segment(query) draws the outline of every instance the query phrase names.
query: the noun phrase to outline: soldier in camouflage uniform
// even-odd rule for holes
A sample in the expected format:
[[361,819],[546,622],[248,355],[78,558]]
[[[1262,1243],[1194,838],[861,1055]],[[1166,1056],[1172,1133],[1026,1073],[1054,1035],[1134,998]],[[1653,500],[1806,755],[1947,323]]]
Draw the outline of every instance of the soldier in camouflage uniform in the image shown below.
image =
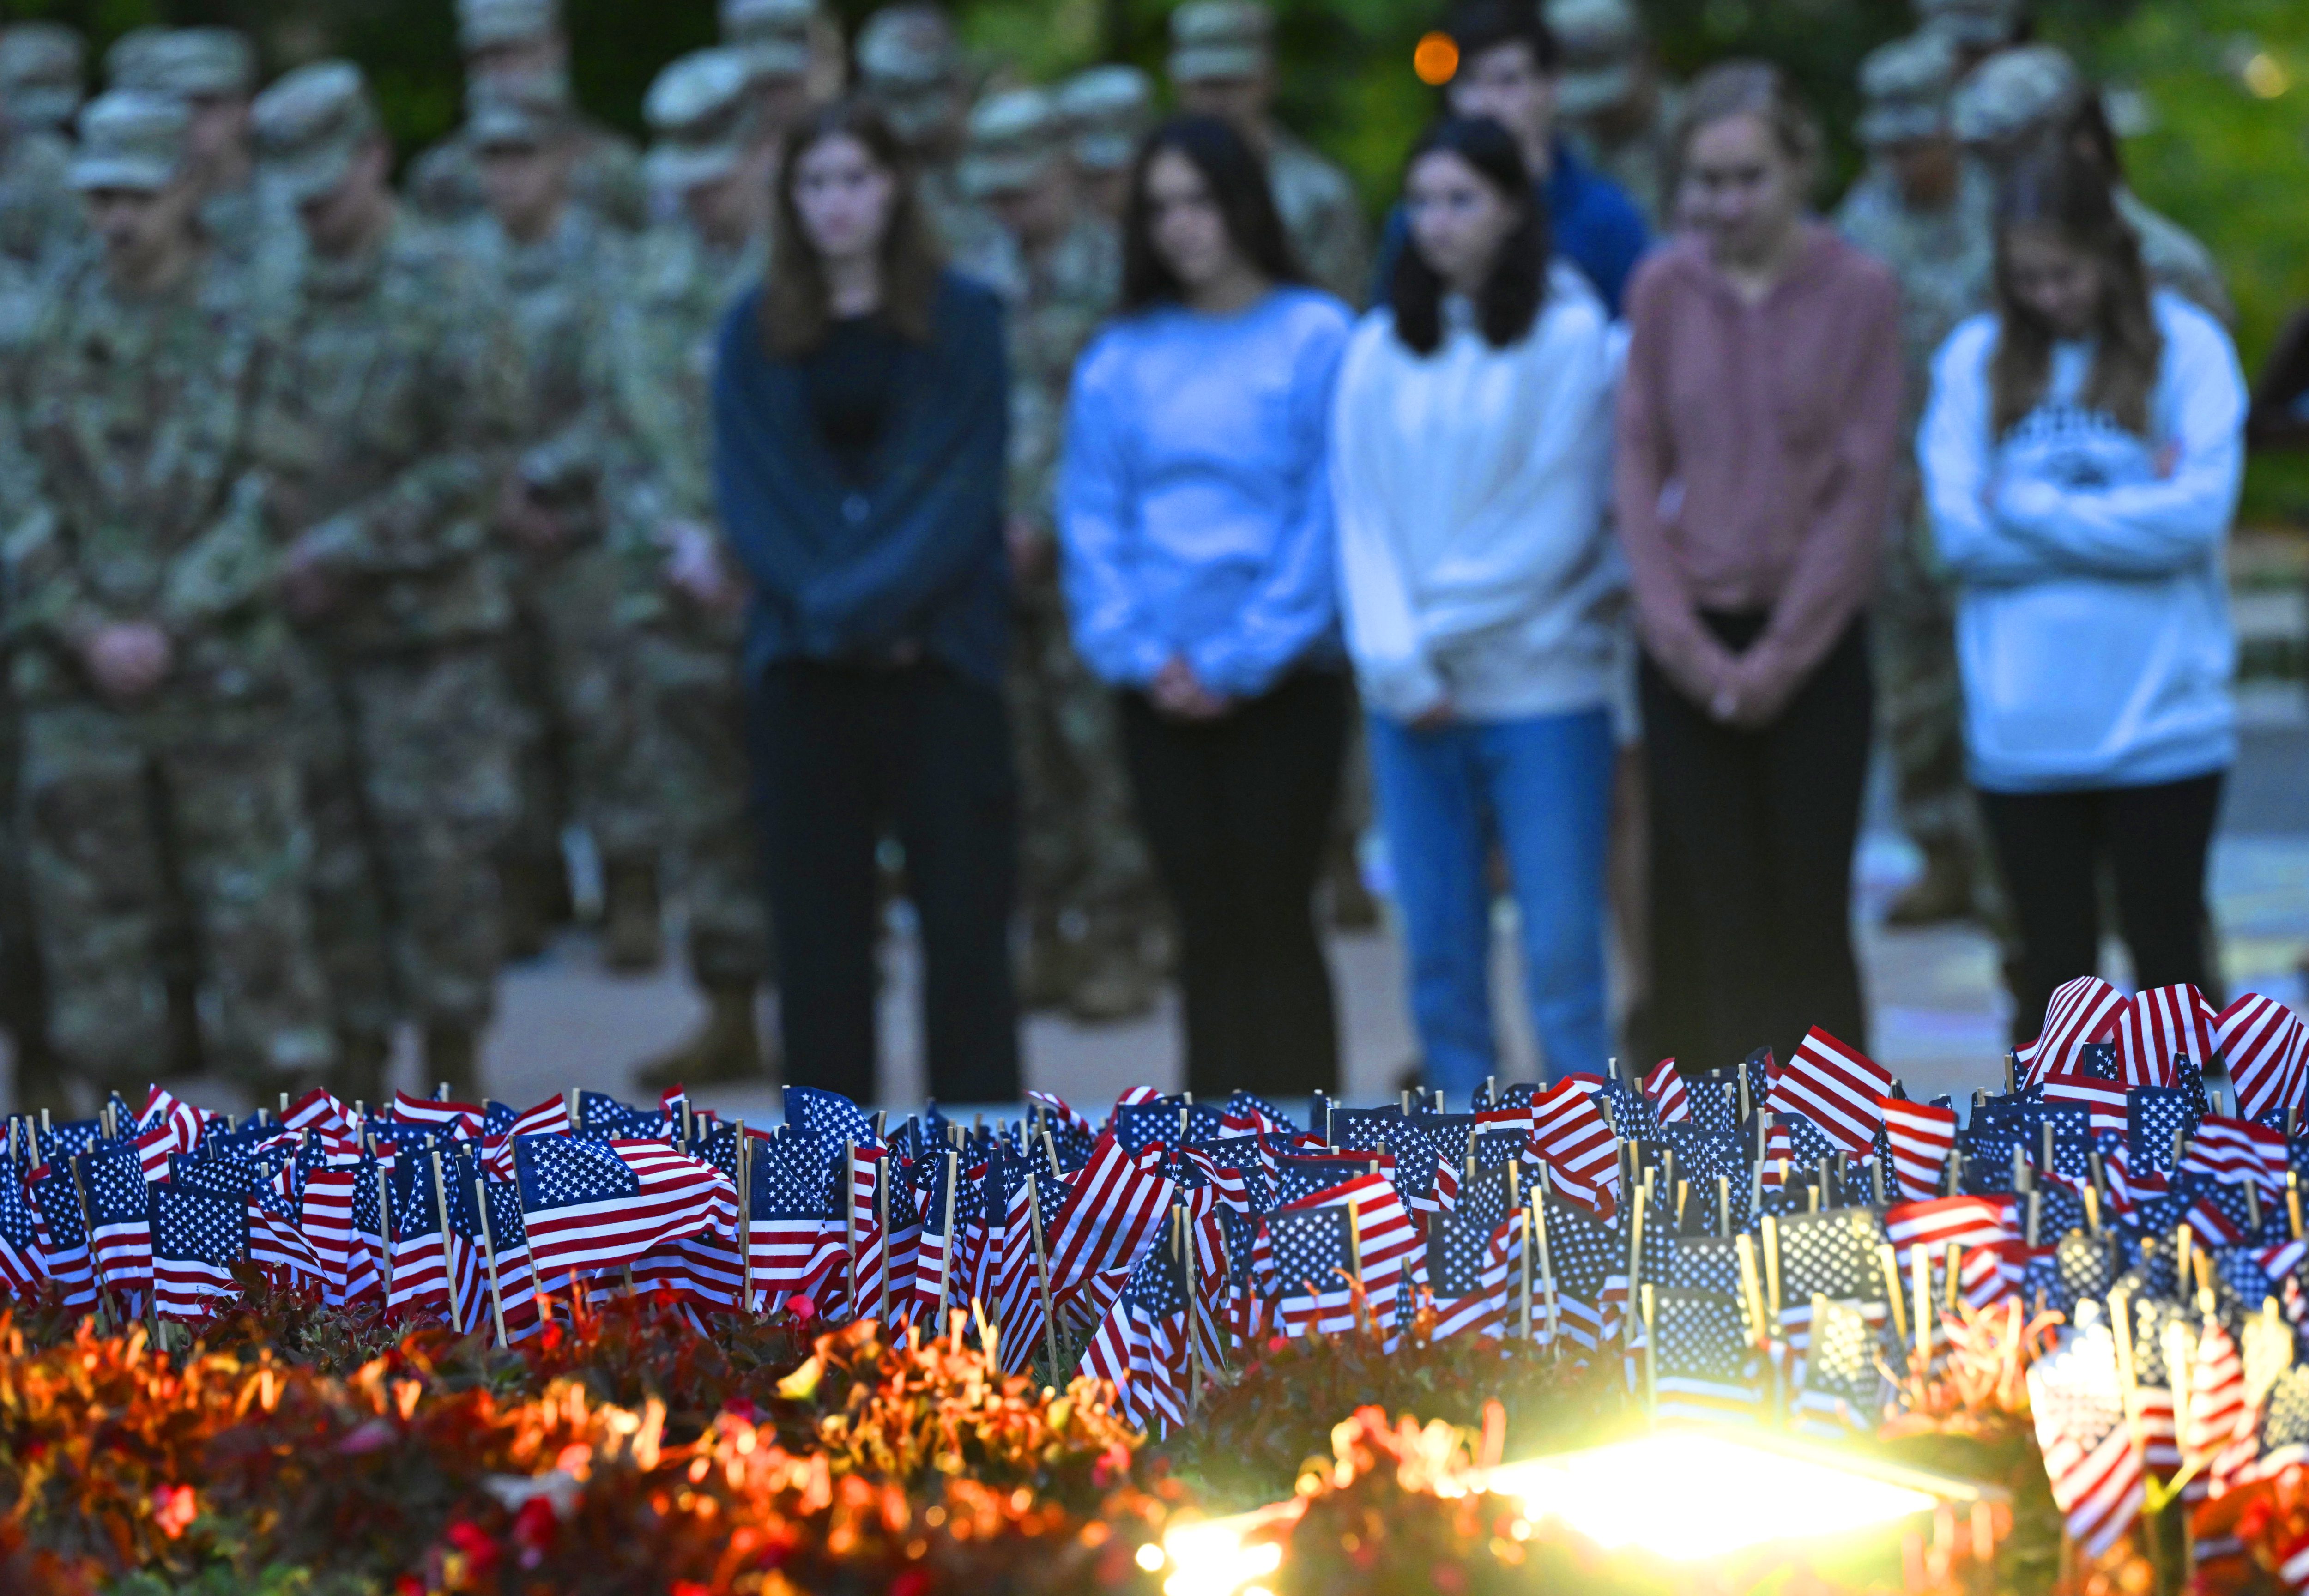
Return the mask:
[[2220,269],[2205,246],[2174,221],[2148,206],[2125,185],[2117,151],[2094,91],[2070,57],[2054,46],[2031,44],[1996,52],[1963,77],[1951,98],[1950,118],[1956,136],[1993,174],[2002,172],[2044,138],[2069,138],[2081,154],[2109,170],[2114,205],[2140,240],[2144,268],[2154,285],[2173,289],[2227,324],[2234,323],[2234,306]]
[[513,611],[492,522],[524,412],[525,384],[504,310],[449,237],[401,212],[387,182],[392,154],[357,66],[328,60],[290,72],[256,99],[254,126],[270,176],[292,194],[307,232],[307,260],[279,361],[260,396],[252,431],[260,463],[273,476],[274,515],[288,536],[282,586],[291,610],[315,641],[350,729],[392,926],[399,993],[423,1029],[428,1075],[464,1095],[475,1089],[477,1038],[491,1014],[500,944],[497,881],[490,862],[515,818],[515,710],[503,674],[502,644]]
[[91,1083],[126,1083],[164,1054],[169,1008],[158,947],[180,897],[197,928],[205,1048],[209,1060],[262,1090],[319,1077],[333,1058],[326,984],[315,956],[305,876],[310,849],[290,724],[294,649],[274,599],[280,552],[268,521],[268,487],[252,448],[256,397],[276,358],[248,277],[212,258],[195,216],[203,189],[188,155],[191,116],[182,102],[149,93],[110,91],[87,107],[71,180],[87,197],[103,251],[64,278],[28,355],[20,410],[21,441],[37,470],[39,501],[7,533],[13,691],[25,715],[21,816],[51,999],[50,1036],[60,1065]]
[[464,130],[481,174],[489,211],[466,229],[467,253],[507,307],[529,382],[523,455],[497,509],[518,617],[509,669],[532,727],[523,746],[523,817],[500,862],[507,954],[520,957],[541,945],[565,824],[584,824],[603,862],[606,962],[621,972],[652,970],[662,960],[653,834],[633,791],[637,708],[617,616],[619,564],[604,541],[600,473],[601,407],[606,399],[597,348],[629,269],[629,241],[569,202],[572,108],[536,79],[483,82]]
[[1954,47],[1956,81],[1960,82],[1989,56],[2020,41],[2027,18],[2027,0],[1911,0],[1920,31],[1940,36]]
[[1007,538],[1016,603],[1011,692],[1022,789],[1022,885],[1029,933],[1021,989],[1031,1006],[1066,1006],[1078,1020],[1125,1019],[1151,1009],[1158,988],[1143,945],[1158,896],[1139,832],[1133,822],[1109,692],[1075,654],[1058,578],[1053,500],[1068,384],[1077,358],[1115,305],[1120,284],[1120,238],[1112,222],[1077,203],[1057,104],[1045,90],[998,92],[973,108],[961,174],[964,192],[999,216],[1017,245],[1026,278],[1023,298],[1007,319],[1012,382]]
[[653,777],[665,870],[686,910],[688,963],[710,1005],[705,1028],[646,1072],[656,1084],[759,1077],[765,1065],[755,998],[771,972],[769,926],[750,808],[739,647],[744,628],[745,589],[722,554],[709,464],[711,355],[726,308],[765,272],[771,188],[780,136],[761,123],[744,54],[726,48],[695,52],[669,65],[652,85],[643,109],[655,138],[647,160],[653,182],[679,201],[680,219],[647,233],[607,337],[616,444],[610,535],[624,564],[623,614],[645,703],[643,767]]
[[[1913,438],[1929,388],[1931,359],[1955,325],[1992,303],[1993,194],[1986,173],[1964,158],[1949,128],[1948,104],[1958,65],[1955,47],[1941,34],[1922,32],[1881,47],[1865,58],[1860,74],[1865,108],[1857,131],[1872,160],[1839,207],[1836,222],[1847,237],[1895,269],[1902,289],[1904,355],[1908,378],[1901,436]],[[1991,907],[1989,858],[1966,770],[1951,593],[1937,562],[1912,453],[1904,447],[1899,456],[1883,580],[1872,616],[1881,707],[1893,762],[1899,823],[1924,857],[1924,873],[1891,906],[1887,919],[1895,925],[1924,925],[1968,916]]]
[[1232,123],[1267,162],[1276,205],[1300,263],[1313,282],[1358,306],[1369,285],[1371,263],[1369,229],[1360,201],[1348,177],[1281,127],[1272,116],[1276,83],[1272,46],[1273,13],[1256,0],[1189,0],[1171,13],[1168,73],[1181,109],[1217,116]]
[[1154,122],[1153,83],[1146,73],[1129,65],[1101,65],[1079,73],[1061,85],[1057,95],[1057,110],[1065,127],[1080,203],[1120,228],[1127,204],[1129,176],[1138,145]]
[[860,91],[873,100],[915,164],[915,194],[956,269],[976,278],[1013,304],[1023,289],[1023,272],[1013,243],[995,218],[961,192],[956,172],[971,94],[959,41],[945,12],[934,4],[909,3],[886,7],[871,14],[857,38],[856,53]]
[[203,193],[200,219],[214,246],[234,265],[257,271],[260,303],[293,291],[302,238],[292,207],[279,191],[258,182],[248,132],[249,103],[257,85],[256,56],[248,37],[231,28],[201,27],[143,30],[125,37],[106,57],[110,87],[161,93],[184,100],[193,112],[190,164]]
[[1663,78],[1631,0],[1548,0],[1544,15],[1563,50],[1557,103],[1564,128],[1591,166],[1629,194],[1655,234],[1670,230],[1665,188],[1681,99],[1676,90]]
[[722,43],[746,56],[752,73],[756,115],[762,133],[783,140],[809,115],[817,99],[812,74],[814,63],[813,31],[826,21],[815,0],[722,0],[719,12]]
[[21,22],[0,29],[0,252],[36,279],[44,275],[87,238],[84,213],[66,178],[72,151],[65,132],[80,105],[84,52],[80,36],[58,23]]
[[[469,87],[493,79],[542,79],[547,92],[568,93],[568,41],[561,22],[558,0],[457,0],[459,42]],[[570,134],[575,149],[570,182],[572,201],[616,229],[630,231],[645,225],[648,201],[636,148],[623,134],[579,115]],[[486,206],[474,151],[461,130],[418,156],[411,164],[403,183],[408,201],[425,217],[442,223],[472,220]]]

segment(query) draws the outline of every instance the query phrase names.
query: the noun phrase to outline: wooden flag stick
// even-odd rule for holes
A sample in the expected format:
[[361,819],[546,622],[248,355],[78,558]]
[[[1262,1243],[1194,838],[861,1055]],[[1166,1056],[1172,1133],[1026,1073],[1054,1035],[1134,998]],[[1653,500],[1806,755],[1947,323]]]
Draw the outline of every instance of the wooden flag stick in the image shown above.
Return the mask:
[[848,1307],[852,1321],[860,1316],[860,1274],[855,1216],[854,1191],[856,1165],[856,1144],[854,1139],[846,1138],[844,1143],[842,1205],[845,1249],[848,1259]]
[[1193,1238],[1189,1224],[1187,1205],[1182,1203],[1174,1206],[1179,1250],[1184,1278],[1186,1306],[1185,1313],[1189,1373],[1189,1413],[1190,1417],[1199,1406],[1202,1366],[1197,1324],[1198,1304],[1197,1294]]
[[1927,1249],[1920,1244],[1911,1248],[1911,1271],[1914,1304],[1913,1328],[1915,1350],[1920,1358],[1928,1360],[1932,1351],[1933,1313],[1930,1278],[1931,1264]]
[[[1519,1332],[1527,1343],[1532,1338],[1531,1306],[1533,1242],[1527,1215],[1524,1221],[1525,1232],[1519,1250]],[[1509,1205],[1520,1214],[1523,1206],[1519,1186],[1518,1164],[1511,1160],[1507,1166]]]
[[1358,1328],[1367,1328],[1364,1314],[1369,1306],[1362,1289],[1363,1272],[1360,1244],[1359,1203],[1351,1198],[1345,1205],[1349,1221],[1348,1243],[1351,1272],[1355,1284],[1354,1298],[1358,1305],[1354,1311]]
[[1059,1156],[1056,1152],[1054,1138],[1046,1120],[1041,1134],[1042,1142],[1053,1175],[1063,1178],[1064,1173]]
[[942,1232],[944,1238],[940,1260],[936,1324],[945,1324],[953,1258],[956,1245],[953,1224],[956,1188],[959,1178],[958,1154],[949,1148],[945,1153],[947,1180],[943,1212]]
[[2297,1241],[2304,1238],[2304,1222],[2302,1201],[2297,1171],[2288,1169],[2287,1180],[2287,1205],[2291,1238]]
[[477,1170],[473,1178],[473,1193],[478,1212],[490,1302],[496,1345],[501,1348],[510,1345],[505,1318],[500,1279],[488,1211],[486,1190],[482,1177]]
[[84,1175],[79,1156],[66,1155],[65,1160],[70,1173],[83,1223],[82,1236],[87,1239],[87,1252],[98,1292],[98,1318],[99,1330],[108,1328],[108,1322],[120,1318],[118,1305],[112,1302],[112,1295],[95,1243],[92,1208],[87,1193]]
[[2262,1218],[2257,1190],[2258,1181],[2249,1178],[2242,1184],[2247,1211],[2248,1223],[2252,1232],[2257,1236],[2261,1229]]
[[[450,1281],[454,1283],[458,1272],[453,1267],[450,1251],[454,1234],[446,1207],[445,1190],[437,1146],[428,1146],[427,1152],[433,1185],[437,1197],[437,1214],[441,1229],[445,1267],[449,1269]],[[462,1323],[454,1323],[454,1294],[452,1290],[453,1327],[462,1333],[465,1328]]]
[[[740,1272],[739,1306],[741,1313],[753,1313],[752,1283],[752,1263],[750,1243],[750,1169],[752,1152],[744,1118],[735,1120],[734,1169],[738,1193],[738,1241]],[[848,1193],[846,1186],[842,1195],[845,1215],[848,1211]]]
[[1546,1294],[1546,1315],[1544,1323],[1550,1346],[1560,1359],[1561,1353],[1560,1329],[1560,1296],[1552,1266],[1551,1240],[1541,1193],[1535,1192],[1527,1212],[1526,1222],[1527,1235],[1536,1238],[1541,1286]]
[[1722,1236],[1728,1238],[1733,1234],[1732,1218],[1730,1209],[1730,1183],[1727,1176],[1720,1174],[1717,1177],[1719,1229]]
[[1043,1324],[1045,1348],[1052,1382],[1056,1383],[1059,1371],[1053,1307],[1039,1203],[1038,1186],[1030,1171],[1026,1178],[1030,1228]]
[[[1643,1255],[1643,1232],[1649,1187],[1647,1184],[1636,1186],[1633,1195],[1629,1242],[1628,1277],[1631,1291],[1640,1281]],[[1622,1320],[1622,1352],[1632,1350],[1635,1333],[1635,1316],[1630,1314]]]
[[1906,1303],[1907,1293],[1903,1290],[1896,1254],[1889,1241],[1877,1244],[1876,1251],[1878,1266],[1883,1277],[1896,1338],[1905,1343],[1908,1339],[1908,1327]]
[[1944,1255],[1944,1294],[1946,1311],[1954,1315],[1960,1298],[1960,1288],[1962,1249],[1959,1243],[1952,1240],[1946,1244]]
[[1647,1282],[1640,1284],[1639,1295],[1644,1327],[1645,1365],[1645,1399],[1647,1417],[1656,1420],[1657,1402],[1656,1371],[1657,1351],[1656,1290],[1653,1284]]
[[1760,1277],[1754,1236],[1743,1232],[1736,1238],[1735,1247],[1739,1262],[1743,1304],[1749,1324],[1751,1344],[1761,1345],[1770,1338],[1766,1321],[1763,1291]]
[[[889,1323],[891,1257],[889,1221],[889,1154],[886,1145],[885,1155],[876,1161],[876,1193],[877,1214],[882,1256],[878,1275],[878,1320],[886,1328]],[[881,1139],[878,1118],[878,1140]]]
[[1769,1321],[1769,1333],[1777,1339],[1779,1332],[1782,1300],[1781,1262],[1776,1216],[1767,1215],[1762,1218],[1760,1227],[1760,1239]]

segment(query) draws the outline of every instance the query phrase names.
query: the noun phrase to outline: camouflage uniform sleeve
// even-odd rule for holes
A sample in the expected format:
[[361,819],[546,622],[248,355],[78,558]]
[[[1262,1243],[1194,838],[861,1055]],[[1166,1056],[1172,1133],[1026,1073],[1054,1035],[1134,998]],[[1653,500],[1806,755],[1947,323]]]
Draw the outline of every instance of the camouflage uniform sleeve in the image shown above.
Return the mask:
[[307,544],[324,565],[342,572],[376,575],[427,570],[471,556],[487,539],[490,500],[513,460],[528,401],[521,356],[502,308],[469,270],[445,259],[438,272],[414,295],[408,312],[426,342],[424,391],[432,397],[439,420],[435,444],[375,492],[333,515],[307,534]]
[[8,401],[0,418],[0,570],[5,580],[5,635],[13,639],[43,636],[74,647],[114,617],[92,598],[78,565],[69,533],[48,487],[39,456],[21,427],[31,398],[54,382],[42,369],[42,335],[58,308],[51,302],[27,339],[13,381],[4,385]]
[[270,595],[279,572],[279,548],[266,509],[267,479],[253,470],[235,479],[219,517],[171,561],[161,587],[159,620],[170,633],[182,636],[198,632]]
[[640,233],[649,223],[650,194],[639,152],[630,141],[616,134],[605,134],[594,142],[585,160],[585,197],[597,215],[613,229],[630,233]]

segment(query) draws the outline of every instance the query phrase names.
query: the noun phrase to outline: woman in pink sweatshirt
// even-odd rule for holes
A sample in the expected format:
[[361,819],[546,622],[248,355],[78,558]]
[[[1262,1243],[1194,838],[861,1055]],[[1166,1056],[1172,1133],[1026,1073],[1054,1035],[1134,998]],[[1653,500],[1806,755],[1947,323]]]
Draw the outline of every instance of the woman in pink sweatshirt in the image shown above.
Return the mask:
[[1806,212],[1820,145],[1816,127],[1770,65],[1732,61],[1703,73],[1688,93],[1675,151],[1682,237],[1647,259],[1630,285],[1628,366],[1619,398],[1614,501],[1636,600],[1656,871],[1682,901],[1658,906],[1685,922],[1697,966],[1682,990],[1661,990],[1663,1029],[1690,1065],[1717,1068],[1767,1043],[1784,1059],[1812,1024],[1864,1048],[1864,1014],[1847,929],[1850,876],[1873,711],[1864,612],[1875,582],[1903,396],[1898,292],[1892,274]]

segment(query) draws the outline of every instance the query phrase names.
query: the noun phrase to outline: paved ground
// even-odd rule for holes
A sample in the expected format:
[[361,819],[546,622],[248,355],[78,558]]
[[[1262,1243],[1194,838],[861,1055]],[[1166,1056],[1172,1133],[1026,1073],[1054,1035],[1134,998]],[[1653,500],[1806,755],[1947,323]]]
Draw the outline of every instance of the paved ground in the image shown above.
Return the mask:
[[[2005,1029],[1991,941],[1969,926],[1898,933],[1881,927],[1881,909],[1916,867],[1912,850],[1880,823],[1863,840],[1855,918],[1872,1009],[1872,1050],[1920,1095],[1993,1083]],[[571,1084],[627,1092],[634,1065],[680,1038],[702,1012],[685,979],[672,970],[643,979],[611,976],[601,968],[590,935],[570,933],[545,956],[507,971],[484,1065],[491,1095],[525,1105]],[[2228,985],[2303,1002],[2299,965],[2309,951],[2309,715],[2267,715],[2249,738],[2217,846],[2213,890]],[[1129,1024],[1089,1028],[1046,1015],[1029,1022],[1025,1041],[1027,1082],[1085,1103],[1105,1102],[1131,1083],[1173,1087],[1178,1080],[1175,1001],[1168,998],[1154,1015]],[[1388,933],[1336,938],[1331,950],[1346,1040],[1347,1096],[1361,1100],[1392,1095],[1397,1074],[1414,1051],[1405,1013],[1398,946]],[[923,1089],[913,1018],[916,958],[904,931],[889,943],[881,1098],[890,1105],[919,1103]],[[1514,1002],[1514,973],[1502,940],[1498,984],[1509,1076],[1531,1074],[1535,1053]],[[775,1114],[775,1092],[763,1090],[711,1094],[725,1112],[766,1117]],[[230,1089],[205,1083],[190,1095],[216,1108],[246,1106]],[[405,1038],[397,1083],[420,1091],[412,1046]],[[2122,951],[2111,944],[2108,974],[2122,979]]]

